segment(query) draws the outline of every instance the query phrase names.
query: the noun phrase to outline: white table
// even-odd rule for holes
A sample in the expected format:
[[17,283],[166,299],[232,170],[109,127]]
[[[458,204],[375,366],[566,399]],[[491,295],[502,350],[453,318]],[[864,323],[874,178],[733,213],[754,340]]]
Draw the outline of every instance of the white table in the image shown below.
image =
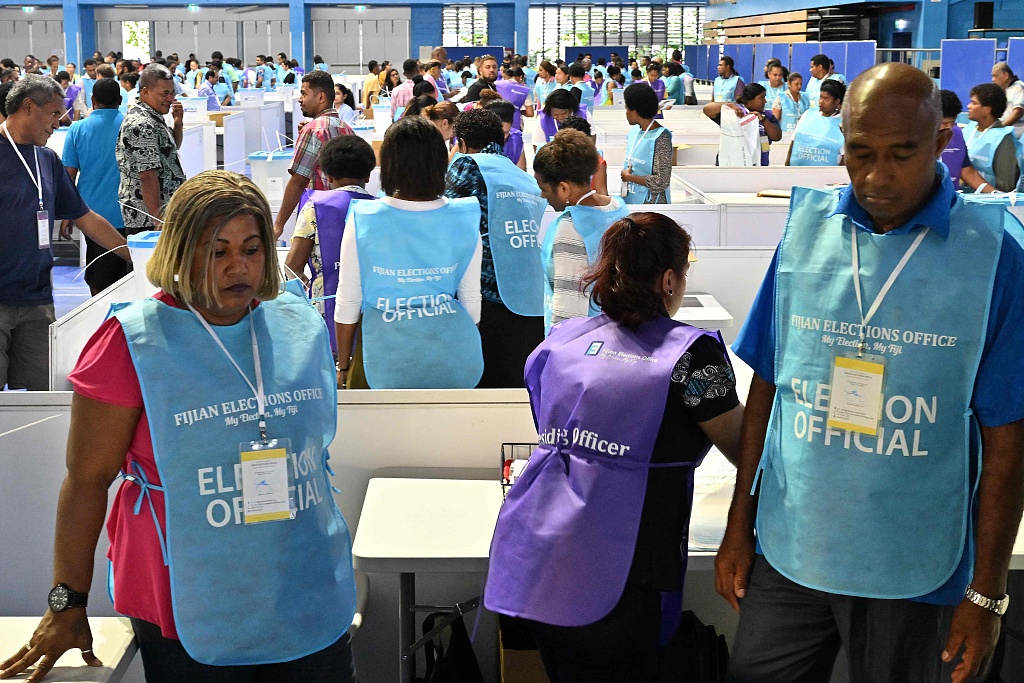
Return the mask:
[[[90,667],[84,664],[79,649],[67,651],[44,678],[45,683],[85,682],[104,683],[116,683],[122,680],[137,651],[137,646],[129,620],[121,617],[90,617],[89,622],[93,637],[93,649],[96,656],[103,663],[103,667]],[[40,617],[0,617],[0,660],[5,659],[30,639],[39,622]],[[26,673],[9,680],[24,680]]]
[[698,327],[708,329],[717,329],[733,327],[734,321],[733,316],[710,294],[693,293],[684,295],[683,304],[672,319]]
[[487,571],[490,543],[503,498],[499,481],[373,478],[369,481],[353,549],[355,570],[371,573],[398,573],[400,582],[399,609],[399,642],[400,680],[405,683],[413,682],[415,674],[415,656],[407,653],[415,640],[415,574],[421,572],[483,573]]

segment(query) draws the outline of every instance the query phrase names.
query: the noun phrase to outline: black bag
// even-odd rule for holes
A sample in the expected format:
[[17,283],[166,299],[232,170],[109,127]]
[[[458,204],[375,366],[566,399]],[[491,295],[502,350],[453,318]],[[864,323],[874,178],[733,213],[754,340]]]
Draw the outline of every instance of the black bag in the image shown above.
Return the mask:
[[682,615],[680,625],[673,637],[661,651],[659,659],[660,683],[725,683],[729,658],[728,647],[724,636],[717,633],[713,626],[703,624],[692,611],[685,611]]
[[442,626],[424,645],[426,664],[426,672],[423,678],[417,679],[421,683],[485,683],[461,614],[430,613],[425,619],[422,626],[424,637],[437,627]]

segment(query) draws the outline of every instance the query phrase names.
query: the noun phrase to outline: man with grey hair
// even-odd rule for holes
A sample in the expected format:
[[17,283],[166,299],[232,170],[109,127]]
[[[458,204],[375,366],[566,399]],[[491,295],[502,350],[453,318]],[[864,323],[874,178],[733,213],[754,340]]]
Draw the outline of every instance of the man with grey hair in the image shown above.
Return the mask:
[[[161,229],[163,212],[172,195],[186,180],[178,156],[178,149],[182,140],[182,104],[175,99],[175,85],[171,72],[162,65],[151,63],[143,71],[138,83],[139,93],[138,100],[129,110],[120,128],[115,153],[120,175],[118,194],[126,232],[129,236],[141,231]],[[173,118],[173,128],[168,128],[164,116],[170,112]]]
[[54,220],[72,219],[83,232],[106,249],[121,247],[115,254],[130,261],[124,238],[104,219],[88,208],[56,153],[44,146],[64,113],[63,91],[53,78],[28,74],[12,87],[5,100],[8,116],[0,127],[0,213],[3,217],[3,241],[0,250],[0,388],[43,390],[49,389],[49,356],[48,327],[55,320],[51,279],[53,256],[50,245]]
[[[1014,73],[1006,62],[999,62],[993,66],[991,77],[993,83],[1004,89],[1007,100],[1007,106],[1000,122],[1005,126],[1009,126],[1022,123],[1021,119],[1024,114],[1024,84]],[[1018,136],[1021,132],[1017,130]]]
[[737,480],[726,531],[716,561],[716,589],[741,613],[730,662],[730,682],[828,681],[840,646],[847,651],[850,681],[965,683],[988,668],[1008,603],[1007,574],[1024,500],[1024,300],[1019,284],[1024,265],[1020,222],[1002,206],[955,194],[941,156],[952,132],[942,128],[941,99],[930,77],[906,64],[888,63],[866,70],[851,85],[842,110],[850,185],[840,190],[794,189],[786,231],[733,351],[753,368],[740,444]]

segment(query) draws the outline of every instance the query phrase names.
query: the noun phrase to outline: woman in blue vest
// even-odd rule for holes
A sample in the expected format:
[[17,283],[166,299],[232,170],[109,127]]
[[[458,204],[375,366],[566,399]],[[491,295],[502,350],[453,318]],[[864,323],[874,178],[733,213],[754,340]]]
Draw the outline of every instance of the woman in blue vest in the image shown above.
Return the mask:
[[627,121],[631,126],[627,139],[624,166],[621,172],[622,188],[621,195],[627,204],[666,204],[671,202],[670,196],[671,170],[674,152],[670,131],[659,124],[655,119],[658,114],[659,99],[654,88],[645,82],[631,84],[624,92],[624,101]]
[[770,109],[776,99],[784,94],[786,89],[786,69],[782,65],[780,60],[773,58],[768,61],[765,67],[766,80],[758,81],[766,90],[766,98]]
[[489,610],[525,621],[535,639],[549,679],[557,683],[658,681],[659,650],[671,639],[680,622],[693,472],[714,443],[729,459],[735,456],[743,410],[736,394],[733,372],[721,336],[671,320],[683,300],[691,238],[675,221],[657,213],[634,213],[610,226],[601,241],[601,257],[585,278],[604,314],[561,322],[528,360],[526,382],[540,443],[506,497],[493,536],[484,602]]
[[786,166],[831,166],[842,165],[845,141],[841,125],[841,110],[846,89],[844,85],[835,79],[822,82],[819,93],[818,108],[809,110],[802,116],[793,133],[791,146],[787,155]]
[[328,331],[299,288],[281,290],[270,209],[259,188],[244,176],[225,171],[205,171],[183,184],[168,205],[163,230],[145,274],[160,290],[152,298],[115,306],[88,344],[69,378],[74,387],[66,476],[57,513],[54,584],[46,614],[23,654],[21,669],[39,659],[40,679],[65,650],[79,647],[87,664],[98,666],[86,613],[97,539],[106,513],[108,487],[123,473],[108,522],[111,593],[115,609],[131,618],[149,682],[250,680],[355,682],[349,632],[356,605],[349,531],[332,497],[327,448],[335,436],[337,411]]
[[202,86],[205,76],[208,71],[206,67],[201,68],[198,60],[194,59],[190,59],[188,65],[189,69],[185,75],[185,83],[186,87],[197,90]]
[[717,69],[718,75],[713,82],[713,102],[735,102],[742,92],[744,83],[735,70],[735,64],[731,56],[721,56]]
[[781,124],[783,133],[792,133],[803,114],[810,109],[810,102],[806,93],[801,92],[803,80],[801,73],[791,72],[786,80],[787,87],[784,92],[775,98],[771,106],[773,115]]
[[479,382],[483,369],[480,335],[476,327],[480,317],[480,274],[482,251],[479,202],[474,198],[443,199],[448,156],[440,131],[424,117],[405,117],[390,126],[381,145],[381,186],[386,196],[379,201],[355,200],[351,203],[341,244],[340,279],[335,305],[337,349],[352,348],[358,326],[361,338],[353,357],[352,377],[348,360],[339,358],[338,388],[373,388],[473,388]]
[[[376,165],[376,156],[370,144],[358,135],[343,135],[331,139],[323,146],[318,156],[320,168],[327,177],[330,190],[309,192],[309,198],[298,215],[290,249],[284,265],[304,282],[308,295],[328,324],[332,349],[337,359],[334,319],[335,299],[326,295],[337,291],[339,278],[341,241],[350,204],[353,199],[375,199],[366,189],[371,174]],[[311,277],[307,278],[303,272],[308,264]],[[346,349],[342,355],[347,359],[351,354],[351,349]]]
[[538,234],[547,204],[534,178],[506,157],[502,146],[505,123],[491,110],[493,106],[504,104],[511,119],[511,103],[499,100],[461,114],[455,124],[459,156],[453,160],[447,172],[445,197],[477,197],[481,210],[479,227],[482,243],[480,332],[485,370],[479,388],[504,388],[523,387],[524,368],[528,356],[544,338],[543,319],[544,286]]
[[533,166],[534,174],[543,196],[554,210],[561,213],[556,222],[551,224],[544,235],[541,247],[541,256],[544,269],[545,297],[544,302],[545,332],[554,324],[565,319],[595,315],[600,311],[590,305],[589,295],[583,291],[582,278],[590,264],[596,262],[601,238],[611,224],[628,215],[629,211],[622,199],[602,194],[591,188],[591,178],[599,162],[599,154],[591,138],[576,130],[567,129],[559,132],[550,143],[538,150]]
[[546,60],[539,63],[537,76],[534,88],[534,99],[537,108],[543,108],[547,97],[556,87],[555,77],[556,69],[552,63]]
[[766,99],[765,87],[760,84],[751,84],[746,86],[738,101],[734,104],[714,102],[707,104],[703,109],[703,113],[721,126],[721,110],[725,107],[731,107],[740,118],[752,113],[758,118],[759,126],[760,166],[770,166],[770,146],[772,142],[778,142],[782,136],[781,128],[771,111],[765,111]]
[[970,164],[962,169],[961,178],[965,186],[977,193],[1007,192],[1016,189],[1020,175],[1019,162],[1021,154],[1021,145],[1014,135],[1013,126],[1005,127],[1000,120],[1008,104],[1004,90],[991,82],[972,87],[968,109],[969,125],[963,130]]
[[675,104],[684,104],[684,96],[681,78],[684,72],[682,65],[675,62],[670,62],[666,66],[667,77],[665,79],[665,98],[673,100]]

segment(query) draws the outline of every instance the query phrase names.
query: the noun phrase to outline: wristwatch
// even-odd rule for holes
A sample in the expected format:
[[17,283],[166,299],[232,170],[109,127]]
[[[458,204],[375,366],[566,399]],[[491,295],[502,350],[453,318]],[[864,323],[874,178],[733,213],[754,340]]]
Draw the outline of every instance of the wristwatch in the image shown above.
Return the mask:
[[81,593],[73,591],[64,583],[59,583],[48,593],[48,604],[50,609],[55,613],[64,611],[71,608],[83,608],[87,606],[88,598],[88,593]]
[[1007,611],[1010,600],[1009,595],[1005,594],[997,599],[989,598],[980,594],[969,585],[964,593],[966,599],[981,607],[1001,616]]

